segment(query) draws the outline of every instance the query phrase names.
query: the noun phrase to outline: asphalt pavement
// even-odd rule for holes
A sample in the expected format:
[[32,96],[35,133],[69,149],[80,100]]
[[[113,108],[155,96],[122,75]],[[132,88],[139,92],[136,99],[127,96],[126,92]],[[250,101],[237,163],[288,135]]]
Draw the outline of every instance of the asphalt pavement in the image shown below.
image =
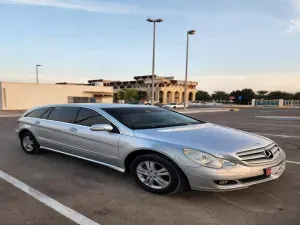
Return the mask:
[[[101,225],[120,224],[167,225],[171,224],[236,225],[300,225],[300,121],[262,120],[257,120],[254,116],[300,116],[300,109],[273,109],[257,108],[255,109],[241,109],[237,112],[221,112],[192,114],[188,115],[206,121],[267,136],[275,141],[286,151],[288,163],[282,176],[276,180],[256,185],[244,190],[231,192],[215,193],[192,191],[170,196],[160,196],[148,193],[141,189],[132,181],[130,176],[99,165],[70,157],[50,152],[37,155],[29,155],[22,152],[18,138],[14,131],[17,122],[17,118],[0,118],[0,170],[84,216]],[[0,225],[11,225],[28,224],[32,225],[76,224],[66,217],[0,178]]]

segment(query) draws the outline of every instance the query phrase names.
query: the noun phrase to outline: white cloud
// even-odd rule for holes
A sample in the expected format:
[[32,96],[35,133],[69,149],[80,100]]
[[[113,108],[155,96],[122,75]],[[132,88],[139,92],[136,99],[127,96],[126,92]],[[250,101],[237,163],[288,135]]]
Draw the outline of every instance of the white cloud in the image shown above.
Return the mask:
[[[289,33],[293,33],[297,31],[300,31],[300,17],[293,19],[289,21],[289,23],[288,28],[286,32]],[[294,11],[299,14],[300,14],[300,0],[289,0],[289,1],[294,9]]]
[[254,91],[263,90],[273,91],[278,90],[290,92],[296,92],[300,91],[300,74],[280,74],[248,74],[244,76],[236,76],[216,75],[197,77],[192,79],[199,82],[198,89],[204,90],[212,93],[215,91],[222,90],[228,92],[239,89],[248,88],[252,88]]
[[0,0],[0,4],[7,4],[28,5],[39,6],[52,7],[63,8],[68,9],[81,10],[93,12],[108,13],[128,13],[134,10],[136,8],[134,7],[128,6],[121,4],[117,3],[113,3],[101,1],[93,0]]
[[300,17],[295,19],[294,19],[290,21],[290,23],[289,27],[287,31],[287,33],[292,33],[298,31],[300,31]]
[[300,0],[290,0],[290,1],[292,5],[295,9],[296,10],[300,12]]

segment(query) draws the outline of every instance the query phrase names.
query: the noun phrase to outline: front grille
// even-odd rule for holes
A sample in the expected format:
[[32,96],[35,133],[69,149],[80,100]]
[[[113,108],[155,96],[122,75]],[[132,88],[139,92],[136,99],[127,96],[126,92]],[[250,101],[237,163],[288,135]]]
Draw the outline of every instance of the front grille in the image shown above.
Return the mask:
[[[272,144],[262,148],[248,150],[237,152],[236,154],[240,159],[248,164],[258,164],[270,162],[275,160],[279,157],[280,153],[280,148],[274,143],[272,143]],[[268,156],[268,152],[265,151],[269,151],[272,152],[272,157]]]

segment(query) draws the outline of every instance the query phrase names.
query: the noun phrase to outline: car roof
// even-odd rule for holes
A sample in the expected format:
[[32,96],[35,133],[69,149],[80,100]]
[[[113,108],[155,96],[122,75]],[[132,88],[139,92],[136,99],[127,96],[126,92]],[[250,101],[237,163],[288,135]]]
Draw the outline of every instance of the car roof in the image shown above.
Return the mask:
[[71,103],[69,104],[56,104],[40,106],[37,108],[46,107],[57,107],[61,106],[82,107],[95,108],[99,109],[106,108],[121,108],[132,107],[154,107],[156,106],[142,105],[124,104],[110,104],[92,103]]

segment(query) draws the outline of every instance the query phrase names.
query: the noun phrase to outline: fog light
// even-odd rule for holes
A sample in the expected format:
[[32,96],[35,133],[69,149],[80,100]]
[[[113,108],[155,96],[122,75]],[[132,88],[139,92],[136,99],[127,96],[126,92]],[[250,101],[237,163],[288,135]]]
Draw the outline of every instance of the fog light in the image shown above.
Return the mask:
[[233,185],[238,183],[234,180],[214,180],[214,183],[218,185]]
[[219,183],[220,185],[224,185],[228,183],[228,181],[224,180],[226,181],[219,181]]

